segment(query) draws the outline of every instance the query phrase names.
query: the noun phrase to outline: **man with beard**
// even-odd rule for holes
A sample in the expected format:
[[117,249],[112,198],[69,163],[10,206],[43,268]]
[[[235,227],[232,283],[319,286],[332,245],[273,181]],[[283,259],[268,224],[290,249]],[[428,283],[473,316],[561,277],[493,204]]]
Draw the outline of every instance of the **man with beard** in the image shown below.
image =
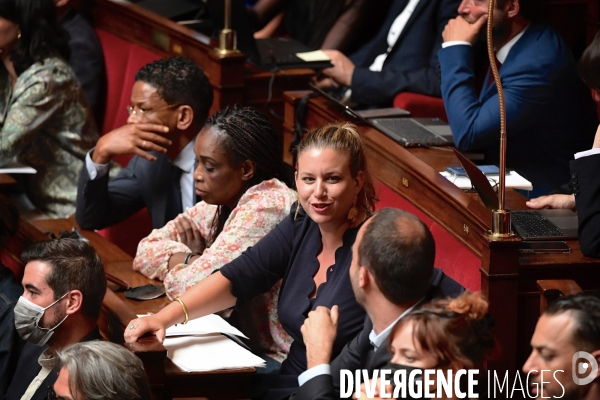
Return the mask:
[[349,272],[354,293],[358,303],[365,308],[367,315],[363,329],[330,364],[333,344],[337,329],[338,308],[318,307],[310,313],[301,329],[307,351],[307,370],[297,378],[301,388],[291,397],[295,400],[304,399],[339,399],[340,370],[344,369],[352,371],[366,369],[371,373],[386,366],[391,359],[387,346],[387,339],[395,323],[414,308],[434,298],[459,295],[464,289],[457,283],[433,267],[435,256],[435,244],[429,229],[414,216],[400,209],[386,208],[378,212],[360,228],[353,246],[352,262]]
[[35,244],[22,254],[22,260],[26,265],[22,282],[24,292],[14,308],[15,326],[20,336],[27,342],[20,356],[14,376],[4,399],[9,400],[42,400],[48,398],[48,388],[54,384],[58,375],[56,351],[72,344],[80,342],[101,339],[97,323],[106,289],[106,281],[102,262],[92,247],[85,242],[77,239],[58,239]]
[[[494,8],[493,21],[494,46],[505,98],[507,127],[507,167],[514,169],[533,183],[533,195],[546,194],[569,180],[569,162],[576,152],[589,148],[597,121],[596,111],[588,91],[578,77],[575,60],[560,36],[546,23],[537,17],[540,10],[537,0],[497,0]],[[500,123],[498,94],[489,69],[480,94],[476,93],[475,72],[472,66],[473,53],[472,46],[478,36],[485,33],[488,8],[488,0],[463,0],[458,9],[460,16],[449,21],[443,33],[444,44],[438,54],[441,69],[442,95],[456,145],[460,150],[484,152],[486,164],[499,164]]]
[[[600,398],[600,374],[597,367],[600,363],[600,299],[590,295],[581,294],[564,297],[558,299],[550,305],[538,320],[535,331],[531,340],[532,352],[523,367],[523,372],[527,374],[530,387],[530,398],[560,398],[564,400],[595,400]],[[575,378],[584,379],[589,376],[592,381],[575,383]],[[587,352],[590,359],[586,359],[576,352]],[[593,362],[591,358],[596,360],[596,371],[593,371]]]

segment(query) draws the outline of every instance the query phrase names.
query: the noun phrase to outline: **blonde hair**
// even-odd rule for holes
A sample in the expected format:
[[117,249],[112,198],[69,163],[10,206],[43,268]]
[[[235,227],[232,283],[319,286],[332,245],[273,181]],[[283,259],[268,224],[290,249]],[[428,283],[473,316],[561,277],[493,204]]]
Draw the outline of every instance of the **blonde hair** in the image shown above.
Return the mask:
[[370,215],[375,209],[375,203],[377,200],[373,183],[367,168],[367,164],[365,154],[365,142],[363,137],[356,125],[346,122],[327,124],[320,128],[309,131],[299,144],[297,150],[298,159],[303,152],[314,149],[333,149],[342,151],[348,155],[350,171],[353,178],[357,176],[360,171],[363,171],[364,177],[364,184],[357,196],[356,206],[364,210]]

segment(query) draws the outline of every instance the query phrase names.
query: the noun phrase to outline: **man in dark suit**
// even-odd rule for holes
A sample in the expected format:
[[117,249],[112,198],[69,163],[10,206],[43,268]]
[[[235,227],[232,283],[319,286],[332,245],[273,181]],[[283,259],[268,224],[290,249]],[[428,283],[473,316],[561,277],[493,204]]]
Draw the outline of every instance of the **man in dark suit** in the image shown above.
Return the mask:
[[27,342],[20,355],[14,375],[4,400],[30,399],[35,400],[45,400],[48,396],[48,387],[53,385],[58,375],[56,351],[77,342],[101,339],[97,323],[106,289],[106,281],[102,262],[94,250],[87,242],[76,239],[56,239],[35,244],[22,254],[22,259],[26,264],[22,284],[24,292],[14,308],[14,322],[18,333]]
[[72,7],[69,0],[53,0],[56,6],[60,24],[69,34],[69,47],[72,52],[68,61],[83,89],[97,125],[100,129],[103,122],[106,99],[106,78],[103,51],[99,40],[92,27],[80,13]]
[[[148,208],[154,228],[160,228],[173,219],[187,207],[191,207],[196,203],[193,182],[194,161],[193,140],[206,120],[213,98],[211,85],[201,69],[186,58],[176,57],[152,62],[138,71],[131,95],[132,106],[128,107],[130,114],[126,125],[104,135],[86,157],[86,165],[82,168],[78,185],[76,219],[83,229],[102,229],[125,219],[144,207]],[[110,181],[108,172],[113,156],[135,153],[128,166]]]
[[[599,126],[591,149],[574,154],[575,159],[570,162],[571,177],[570,186],[567,190],[573,194],[554,194],[533,199],[527,202],[528,207],[538,209],[544,208],[567,209],[577,209],[579,223],[578,228],[578,234],[581,251],[585,256],[600,258],[600,180],[597,173],[600,169],[600,128]],[[598,32],[579,60],[579,71],[582,79],[592,92],[592,96],[596,102],[600,104],[600,32]]]
[[384,367],[391,357],[387,347],[387,339],[395,323],[419,305],[435,297],[459,295],[464,289],[460,285],[433,267],[435,255],[435,244],[430,232],[425,225],[414,216],[399,209],[387,208],[377,213],[360,228],[353,246],[352,264],[349,272],[354,293],[359,304],[364,307],[367,313],[363,330],[354,338],[330,364],[332,349],[337,329],[338,307],[334,306],[331,310],[321,306],[310,312],[301,329],[307,351],[307,371],[297,377],[301,388],[292,396],[295,400],[304,399],[339,399],[340,373],[342,369],[353,371],[364,369],[371,371]]
[[[578,77],[575,61],[570,51],[559,35],[549,25],[538,18],[539,9],[536,0],[498,0],[494,14],[494,42],[505,99],[507,127],[507,167],[514,169],[533,183],[533,195],[545,194],[568,181],[570,160],[574,153],[588,147],[597,121],[596,111],[585,87]],[[450,20],[443,33],[444,43],[438,55],[441,71],[443,100],[456,145],[460,150],[484,152],[486,164],[499,164],[500,121],[497,88],[490,80],[486,79],[481,92],[477,93],[472,65],[472,45],[486,25],[488,1],[463,0],[459,8],[460,17]]]
[[326,88],[339,85],[350,88],[349,100],[363,106],[391,107],[395,96],[402,92],[414,92],[434,96],[440,96],[440,85],[437,52],[441,47],[441,33],[448,20],[457,14],[456,9],[460,0],[394,0],[386,19],[376,35],[349,58],[337,50],[324,51],[331,59],[333,67],[322,71],[329,78],[319,82],[319,86]]

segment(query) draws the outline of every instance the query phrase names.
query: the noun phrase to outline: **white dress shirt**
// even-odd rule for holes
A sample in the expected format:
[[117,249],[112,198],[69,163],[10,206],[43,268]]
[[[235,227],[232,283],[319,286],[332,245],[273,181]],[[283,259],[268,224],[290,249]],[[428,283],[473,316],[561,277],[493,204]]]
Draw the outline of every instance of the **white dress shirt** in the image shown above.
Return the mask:
[[[180,179],[180,183],[182,203],[182,210],[195,205],[194,186],[194,182],[193,177],[195,161],[195,156],[193,148],[194,144],[193,140],[185,146],[177,157],[173,162],[174,165],[178,167],[183,171]],[[86,154],[86,166],[90,179],[93,180],[108,174],[110,164],[97,164],[91,159],[91,155],[95,148],[93,148]]]
[[401,34],[409,19],[420,0],[410,0],[404,9],[392,23],[387,39],[388,47],[386,52],[376,57],[369,70],[377,72],[381,71],[384,63],[389,53],[390,53]]

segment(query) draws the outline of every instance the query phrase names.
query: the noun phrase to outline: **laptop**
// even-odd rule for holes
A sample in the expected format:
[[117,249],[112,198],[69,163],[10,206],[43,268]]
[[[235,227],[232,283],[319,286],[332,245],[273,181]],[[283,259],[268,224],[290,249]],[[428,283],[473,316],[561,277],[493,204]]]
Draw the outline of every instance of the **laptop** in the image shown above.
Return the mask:
[[[577,239],[578,218],[575,212],[565,209],[544,209],[538,210],[511,211],[511,221],[513,230],[524,240],[531,241],[554,240],[566,240]],[[494,190],[488,179],[478,167],[457,150],[453,149],[460,163],[463,167],[471,182],[487,209],[491,211],[497,209],[499,204],[498,195]]]
[[431,146],[444,146],[453,144],[453,139],[451,130],[448,124],[437,118],[407,118],[411,115],[409,111],[398,108],[393,117],[370,117],[378,114],[376,110],[372,110],[356,111],[349,105],[343,103],[332,93],[323,90],[311,83],[310,85],[313,90],[329,100],[332,105],[344,114],[355,120],[372,127],[380,131],[404,147]]
[[[237,46],[247,57],[248,63],[263,69],[271,70],[295,68],[303,68],[322,69],[332,67],[331,61],[304,61],[295,54],[311,51],[307,46],[293,39],[280,37],[274,38],[254,39],[254,31],[243,0],[231,0],[231,28],[236,31]],[[206,4],[212,20],[213,27],[217,32],[224,28],[224,12],[225,2],[221,0],[207,0]]]

